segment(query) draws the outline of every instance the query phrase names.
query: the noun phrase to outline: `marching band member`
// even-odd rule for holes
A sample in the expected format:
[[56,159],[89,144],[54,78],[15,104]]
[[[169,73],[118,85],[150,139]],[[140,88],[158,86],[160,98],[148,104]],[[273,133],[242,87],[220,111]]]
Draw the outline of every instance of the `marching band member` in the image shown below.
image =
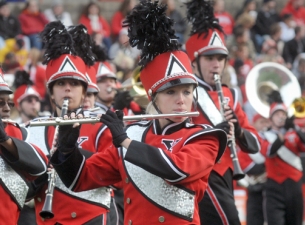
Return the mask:
[[279,91],[273,91],[270,96],[270,109],[269,116],[271,123],[271,127],[263,133],[263,139],[261,152],[266,156],[265,166],[266,164],[267,179],[265,187],[265,210],[266,219],[268,224],[288,224],[301,225],[303,220],[303,207],[302,180],[303,172],[300,157],[300,151],[305,152],[305,133],[298,130],[295,127],[292,119],[287,117],[287,108],[283,103]]
[[3,78],[2,71],[1,69],[0,80],[0,136],[0,193],[1,197],[0,204],[1,208],[0,213],[0,224],[9,224],[13,225],[17,224],[18,219],[25,202],[28,190],[28,187],[26,182],[34,179],[45,173],[47,168],[46,163],[47,160],[43,153],[36,147],[20,140],[25,140],[26,134],[24,129],[19,127],[17,124],[7,123],[3,123],[2,119],[9,119],[11,109],[14,105],[13,101],[10,99],[9,95],[13,93]]
[[[247,225],[264,225],[265,219],[263,208],[264,203],[265,199],[264,197],[265,193],[265,184],[267,179],[266,175],[265,162],[265,156],[260,152],[253,154],[248,154],[242,151],[238,151],[238,156],[242,170],[246,174],[245,180],[247,184],[247,204],[246,215]],[[270,123],[268,118],[264,118],[261,114],[255,114],[252,120],[252,125],[258,132],[261,138],[262,132],[266,131]]]
[[15,73],[15,77],[14,84],[13,84],[16,89],[15,88],[14,98],[13,98],[15,106],[19,112],[20,118],[17,118],[16,122],[21,123],[25,123],[29,121],[38,117],[41,106],[40,99],[41,101],[41,95],[40,97],[39,93],[33,83],[30,79],[30,75],[25,71],[24,70],[20,70]]
[[[82,104],[85,97],[88,84],[87,67],[94,64],[94,59],[89,43],[85,41],[88,36],[81,25],[69,29],[69,33],[66,29],[59,21],[49,23],[45,28],[42,34],[42,38],[45,43],[46,48],[44,61],[47,65],[46,70],[47,86],[54,109],[54,116],[60,115],[64,99],[69,99],[68,113],[82,110]],[[34,195],[37,220],[37,224],[68,224],[106,224],[107,213],[109,210],[111,197],[109,187],[104,187],[78,193],[74,193],[64,186],[60,179],[56,179],[52,203],[53,218],[43,218],[39,215],[43,208],[46,196],[45,191],[47,188],[47,177],[45,173],[40,180],[32,184]],[[78,147],[87,149],[91,151],[82,150],[82,154],[87,158],[96,153],[106,148],[104,144],[111,142],[111,136],[105,125],[101,124],[87,124],[82,127],[77,142]],[[44,151],[46,155],[50,155],[49,151],[53,148],[55,132],[55,127],[51,126],[49,127],[29,127],[30,137],[29,141],[33,141],[37,145]],[[81,35],[77,38],[82,41],[76,48],[73,44],[73,39],[72,35]],[[72,32],[70,29],[76,29]],[[64,45],[64,48],[59,47]]]
[[[191,0],[186,4],[188,9],[187,13],[187,17],[192,25],[191,35],[186,44],[186,51],[192,63],[193,69],[199,84],[198,91],[198,106],[200,113],[200,117],[192,119],[194,123],[204,123],[222,127],[223,115],[226,120],[234,123],[234,133],[236,141],[242,151],[249,153],[255,153],[259,151],[260,147],[258,134],[254,128],[250,126],[245,113],[238,102],[237,92],[224,85],[222,87],[222,91],[227,105],[223,114],[219,113],[220,105],[214,79],[215,74],[222,75],[226,62],[227,64],[228,51],[224,44],[224,34],[218,20],[214,17],[213,8],[210,1]],[[209,224],[227,224],[234,225],[240,223],[234,200],[232,178],[233,164],[230,155],[230,150],[228,147],[222,157],[214,166],[209,179],[209,184],[203,199],[199,204],[200,216],[202,225]]]
[[[209,174],[214,164],[221,156],[227,142],[226,133],[219,129],[214,129],[209,126],[191,124],[189,119],[178,115],[170,118],[139,122],[129,126],[125,132],[122,117],[122,111],[113,112],[109,110],[100,118],[109,128],[112,134],[112,140],[105,152],[97,152],[86,161],[75,146],[80,127],[74,126],[60,126],[59,131],[58,148],[51,160],[52,164],[67,187],[70,187],[72,191],[82,191],[123,181],[124,197],[124,224],[155,224],[159,223],[172,224],[199,224],[198,202],[202,197],[206,187]],[[173,21],[165,15],[166,7],[147,1],[142,0],[133,10],[127,18],[126,23],[129,28],[130,42],[133,47],[137,45],[142,50],[141,63],[143,68],[141,72],[141,80],[150,101],[147,112],[161,114],[191,112],[193,100],[193,92],[197,85],[197,81],[191,72],[191,66],[187,55],[183,52],[178,50],[179,45],[172,26]],[[227,133],[233,132],[228,125]]]

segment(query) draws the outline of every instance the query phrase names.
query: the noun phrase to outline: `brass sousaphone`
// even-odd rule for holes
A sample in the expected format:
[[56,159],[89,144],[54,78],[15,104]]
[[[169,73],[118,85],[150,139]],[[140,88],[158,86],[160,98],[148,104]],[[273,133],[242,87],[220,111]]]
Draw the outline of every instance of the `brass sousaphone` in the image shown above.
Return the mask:
[[280,93],[284,103],[288,109],[288,115],[291,116],[297,114],[296,109],[294,105],[295,100],[300,98],[301,94],[301,89],[299,83],[297,79],[291,71],[282,65],[277,63],[271,62],[265,62],[257,65],[250,71],[246,79],[245,87],[248,100],[257,113],[261,114],[264,118],[269,118],[270,105],[269,105],[267,100],[270,93],[274,90],[278,90]]

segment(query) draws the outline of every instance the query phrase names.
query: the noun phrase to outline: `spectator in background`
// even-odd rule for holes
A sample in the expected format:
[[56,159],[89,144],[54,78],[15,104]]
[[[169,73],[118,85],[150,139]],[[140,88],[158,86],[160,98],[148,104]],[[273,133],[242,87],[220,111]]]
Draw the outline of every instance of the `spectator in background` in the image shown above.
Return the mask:
[[[278,54],[282,55],[284,46],[284,43],[281,39],[282,33],[281,27],[279,23],[275,23],[269,27],[270,31],[270,35],[269,35],[264,38],[266,38],[265,42],[266,41],[270,39],[272,40],[276,43],[277,49]],[[264,47],[264,42],[263,44],[263,49]]]
[[0,4],[0,49],[4,47],[5,46],[5,42],[4,41],[8,39],[14,39],[17,35],[21,34],[21,29],[20,24],[17,18],[11,14],[11,11],[9,7],[6,2],[7,1],[1,1]]
[[295,37],[291,40],[285,43],[284,46],[283,53],[282,55],[286,63],[288,68],[291,69],[293,61],[294,61],[298,54],[299,54],[305,51],[304,29],[304,27],[298,26],[297,26],[296,25],[295,32]]
[[250,15],[253,19],[255,21],[257,16],[256,5],[256,1],[254,0],[244,0],[244,3],[242,7],[236,14],[234,18],[235,18],[235,21],[238,20],[238,19],[242,14],[246,14]]
[[20,63],[18,61],[15,53],[14,52],[10,52],[8,53],[7,53],[2,64],[3,72],[4,70],[5,74],[15,74],[15,72],[21,69]]
[[73,24],[70,13],[66,11],[64,11],[62,0],[52,0],[52,6],[44,11],[44,14],[46,17],[50,22],[58,20],[62,22],[66,27],[70,26],[74,25]]
[[262,48],[261,53],[257,59],[257,63],[266,62],[274,62],[279,63],[284,65],[285,63],[285,61],[278,51],[278,46],[276,42],[272,39],[271,38],[267,38],[264,42]]
[[215,17],[219,19],[219,24],[221,25],[226,36],[229,36],[233,34],[234,23],[234,19],[233,18],[229,12],[225,11],[225,4],[224,0],[215,0],[213,5]]
[[140,50],[136,49],[138,48],[132,47],[130,46],[129,41],[128,32],[126,28],[122,28],[120,32],[118,39],[110,48],[109,53],[109,57],[115,65],[117,71],[121,71],[123,73],[122,77],[125,77],[125,73],[126,74],[133,70],[135,66],[135,64],[140,54]]
[[175,1],[173,0],[161,0],[160,3],[160,4],[167,5],[167,8],[166,15],[170,18],[174,20],[174,24],[173,27],[176,33],[175,34],[179,39],[178,38],[179,43],[184,44],[185,40],[184,41],[184,37],[187,27],[186,22],[181,14],[176,8]]
[[38,49],[42,49],[42,43],[39,35],[42,30],[43,30],[45,25],[49,22],[46,18],[42,12],[40,12],[38,2],[37,0],[29,0],[28,2],[27,0],[25,7],[21,12],[19,16],[19,20],[21,24],[22,33],[28,37],[30,41],[30,47],[32,48],[34,47]]
[[294,61],[292,69],[293,74],[296,76],[299,82],[301,88],[302,94],[302,96],[305,96],[305,53],[302,53],[298,55]]
[[287,14],[288,13],[293,15],[293,18],[297,25],[305,25],[305,13],[304,0],[288,0],[286,5],[284,7],[281,12],[281,15]]
[[116,41],[122,28],[122,23],[124,20],[126,16],[131,10],[135,6],[136,2],[135,0],[124,0],[121,4],[118,11],[115,12],[112,18],[111,24],[113,40]]
[[274,0],[263,0],[263,5],[257,16],[256,22],[253,28],[255,45],[256,45],[256,49],[260,52],[264,39],[265,36],[270,34],[270,27],[271,25],[280,21],[280,17],[278,13],[277,13],[275,9],[276,5],[276,1]]
[[45,70],[46,70],[44,65],[42,65],[41,60],[42,56],[41,51],[35,48],[32,48],[29,53],[29,56],[26,65],[25,64],[24,69],[29,75],[30,79],[36,87],[36,89],[40,96],[42,100],[46,99],[47,92],[46,91],[46,81]]
[[288,14],[284,14],[281,16],[282,20],[279,24],[281,27],[282,32],[281,36],[281,40],[285,42],[286,42],[293,39],[295,37],[295,33],[294,29],[296,24],[293,18],[292,14],[286,13]]
[[250,37],[250,30],[240,25],[236,27],[235,26],[234,31],[232,37],[228,38],[227,44],[231,60],[232,59],[234,59],[237,50],[237,46],[243,44],[243,45],[247,45],[249,53],[249,56],[253,61],[256,57],[256,51],[253,42]]
[[101,35],[102,35],[103,45],[109,50],[110,47],[112,43],[110,35],[111,35],[111,32],[110,27],[107,21],[101,14],[101,10],[98,4],[94,2],[89,2],[86,6],[83,12],[80,17],[79,23],[83,24],[87,28],[89,36],[90,35],[94,34],[92,33],[97,33]]

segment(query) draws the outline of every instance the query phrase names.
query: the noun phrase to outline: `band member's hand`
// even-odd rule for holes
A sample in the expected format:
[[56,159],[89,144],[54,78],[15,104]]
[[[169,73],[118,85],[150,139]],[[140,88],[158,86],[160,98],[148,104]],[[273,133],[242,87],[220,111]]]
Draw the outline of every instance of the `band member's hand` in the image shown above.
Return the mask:
[[111,110],[108,110],[105,115],[104,113],[100,119],[100,121],[103,123],[110,129],[112,136],[113,143],[116,147],[120,147],[122,142],[126,139],[128,138],[128,137],[124,129],[123,116],[123,112],[121,111],[112,112]]
[[287,130],[292,129],[290,128],[295,129],[295,126],[294,121],[295,117],[293,116],[289,117],[286,118],[284,128]]
[[[79,124],[75,124],[73,125],[63,125],[59,126],[57,140],[57,146],[58,146],[57,150],[61,151],[63,153],[68,153],[75,149],[77,146],[77,142],[79,135],[80,131],[80,127]],[[69,119],[71,119],[75,118],[75,113],[71,113]],[[63,117],[66,119],[69,117],[65,116]],[[81,115],[77,117],[82,117]]]
[[242,129],[240,125],[239,121],[236,115],[232,109],[228,106],[226,106],[224,115],[227,121],[232,122],[234,125],[234,133],[236,138],[240,137],[242,133]]
[[114,100],[113,107],[115,110],[123,110],[125,108],[129,108],[130,104],[133,99],[130,94],[129,91],[124,91],[122,92],[118,92],[115,96]]
[[6,132],[5,130],[5,126],[3,122],[1,116],[0,119],[0,143],[2,143],[8,140],[9,138],[9,137]]

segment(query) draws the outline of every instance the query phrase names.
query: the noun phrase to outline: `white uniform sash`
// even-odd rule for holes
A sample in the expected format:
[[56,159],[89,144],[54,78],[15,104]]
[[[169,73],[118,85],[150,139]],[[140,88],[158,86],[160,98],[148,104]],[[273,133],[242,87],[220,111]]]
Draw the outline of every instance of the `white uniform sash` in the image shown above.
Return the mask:
[[[106,187],[103,187],[87,191],[79,192],[74,192],[70,190],[66,187],[58,176],[57,175],[55,186],[65,192],[69,194],[85,200],[88,201],[96,203],[101,204],[109,208],[110,208],[111,195],[110,194],[110,189]],[[27,128],[28,132],[28,136],[26,140],[27,142],[32,143],[39,147],[46,155],[50,155],[49,154],[47,146],[47,140],[45,140],[45,127],[39,126],[37,127],[31,127]]]
[[[302,165],[300,157],[292,152],[284,145],[280,147],[281,148],[277,151],[277,155],[284,161],[288,164],[300,171],[302,171]],[[273,143],[277,138],[277,136],[274,132],[270,131],[267,131],[263,133],[266,139],[267,139],[269,143]]]
[[[192,219],[194,214],[195,205],[195,195],[179,188],[173,185],[168,184],[165,180],[155,175],[150,173],[143,169],[129,162],[124,160],[126,171],[130,178],[133,182],[136,187],[148,198],[156,204],[176,214]],[[132,125],[127,130],[127,134],[132,140],[141,141],[144,132],[147,127]],[[124,158],[125,157],[127,150],[124,148],[122,148]]]
[[205,89],[199,86],[197,87],[198,97],[198,103],[200,107],[208,117],[214,126],[222,122],[223,122],[223,118],[219,110],[214,103],[209,95]]

